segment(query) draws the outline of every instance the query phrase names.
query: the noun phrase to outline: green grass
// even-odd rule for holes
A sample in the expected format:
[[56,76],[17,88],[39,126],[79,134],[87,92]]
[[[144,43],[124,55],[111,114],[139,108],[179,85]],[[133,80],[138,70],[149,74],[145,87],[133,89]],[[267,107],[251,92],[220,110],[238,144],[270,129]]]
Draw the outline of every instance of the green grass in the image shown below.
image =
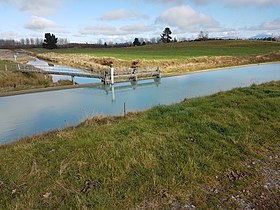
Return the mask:
[[14,64],[14,62],[5,60],[1,60],[0,58],[0,65],[3,65]]
[[2,60],[0,58],[0,72],[3,71],[7,71],[5,70],[9,71],[16,70],[16,63],[12,62],[14,61]]
[[[257,159],[264,163],[268,154],[277,152],[280,145],[280,82],[239,89],[202,98],[188,100],[172,106],[158,106],[144,113],[130,114],[126,117],[108,118],[98,117],[87,121],[75,128],[70,128],[23,140],[17,143],[0,147],[0,209],[144,209],[176,209],[190,203],[199,208],[210,208],[214,209],[220,206],[227,208],[242,208],[231,197],[240,194],[242,199],[253,199],[262,200],[257,193],[272,193],[265,204],[268,209],[274,208],[278,205],[276,189],[263,189],[264,179],[257,165],[247,168],[246,164]],[[91,188],[87,194],[82,191],[87,180],[97,184]],[[242,178],[233,181],[229,180],[230,172],[247,175]],[[218,193],[213,193],[211,189],[218,189]],[[248,189],[252,194],[244,194]]]
[[[78,48],[70,49],[59,49],[54,51],[54,52],[70,54],[86,54],[101,57],[114,57],[127,60],[140,59],[184,59],[188,57],[209,56],[238,56],[259,55],[269,53],[280,50],[280,43],[274,42],[250,41],[216,41],[196,42],[174,43],[168,44],[150,45],[138,47],[121,48],[117,48],[87,49]],[[39,52],[50,52],[45,50]]]

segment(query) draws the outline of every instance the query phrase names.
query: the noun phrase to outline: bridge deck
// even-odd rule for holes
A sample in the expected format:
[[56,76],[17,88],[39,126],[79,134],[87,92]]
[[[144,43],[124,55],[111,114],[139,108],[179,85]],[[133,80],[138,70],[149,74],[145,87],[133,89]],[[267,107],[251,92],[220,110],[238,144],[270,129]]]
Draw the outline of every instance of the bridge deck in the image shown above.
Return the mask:
[[[77,77],[95,78],[100,79],[106,84],[110,84],[111,78],[110,70],[96,71],[88,72],[84,72],[76,70],[73,70],[61,67],[55,67],[47,66],[37,67],[30,65],[24,65],[18,64],[18,69],[20,72],[27,73],[36,73],[47,74],[58,75],[71,76],[72,78]],[[149,70],[143,68],[139,69],[131,69],[133,68],[122,69],[114,71],[114,79],[117,80],[126,80],[131,81],[129,80],[137,81],[139,77],[140,78],[146,78],[153,77],[160,78],[160,71],[158,67],[153,67],[155,68],[149,68]]]

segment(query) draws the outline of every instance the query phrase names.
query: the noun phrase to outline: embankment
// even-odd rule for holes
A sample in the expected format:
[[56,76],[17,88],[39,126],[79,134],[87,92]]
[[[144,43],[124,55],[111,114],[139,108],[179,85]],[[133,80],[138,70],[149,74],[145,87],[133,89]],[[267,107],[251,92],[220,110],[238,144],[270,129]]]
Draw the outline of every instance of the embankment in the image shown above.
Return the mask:
[[143,113],[132,113],[124,117],[97,117],[86,121],[79,126],[53,132],[22,140],[18,143],[0,146],[0,209],[135,209],[178,209],[191,208],[204,209],[208,208],[213,209],[219,208],[224,209],[279,209],[279,168],[280,126],[280,82],[273,82],[267,84],[238,89],[206,97],[188,100],[172,106],[159,106]]

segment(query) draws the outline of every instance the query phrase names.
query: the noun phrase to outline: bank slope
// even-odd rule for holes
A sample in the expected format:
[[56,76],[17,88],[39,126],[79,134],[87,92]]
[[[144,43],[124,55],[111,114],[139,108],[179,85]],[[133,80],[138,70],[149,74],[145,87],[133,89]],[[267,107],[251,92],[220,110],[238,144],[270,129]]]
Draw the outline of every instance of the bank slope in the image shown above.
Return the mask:
[[201,98],[188,100],[172,106],[160,106],[143,113],[130,114],[124,118],[119,117],[113,118],[98,117],[87,121],[75,128],[70,128],[23,140],[18,143],[0,147],[0,209],[11,209],[15,208],[28,209],[138,209],[223,208],[262,208],[275,209],[279,208],[279,172],[278,172],[280,152],[280,82],[273,82],[267,84],[238,89]]

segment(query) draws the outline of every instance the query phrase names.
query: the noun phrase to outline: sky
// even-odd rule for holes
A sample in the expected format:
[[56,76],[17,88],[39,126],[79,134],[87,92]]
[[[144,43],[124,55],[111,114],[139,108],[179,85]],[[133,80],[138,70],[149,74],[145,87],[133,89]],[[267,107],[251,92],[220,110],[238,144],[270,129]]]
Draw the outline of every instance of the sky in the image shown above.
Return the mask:
[[12,39],[19,40],[23,38],[44,38],[44,33],[53,33],[59,38],[66,38],[69,42],[89,43],[120,42],[133,41],[134,37],[149,39],[160,36],[165,27],[169,27],[172,32],[172,37],[192,39],[196,38],[200,31],[208,32],[210,37],[249,38],[261,35],[265,35],[280,36],[280,0],[118,0],[57,0],[53,1],[45,0],[0,0],[0,39]]

